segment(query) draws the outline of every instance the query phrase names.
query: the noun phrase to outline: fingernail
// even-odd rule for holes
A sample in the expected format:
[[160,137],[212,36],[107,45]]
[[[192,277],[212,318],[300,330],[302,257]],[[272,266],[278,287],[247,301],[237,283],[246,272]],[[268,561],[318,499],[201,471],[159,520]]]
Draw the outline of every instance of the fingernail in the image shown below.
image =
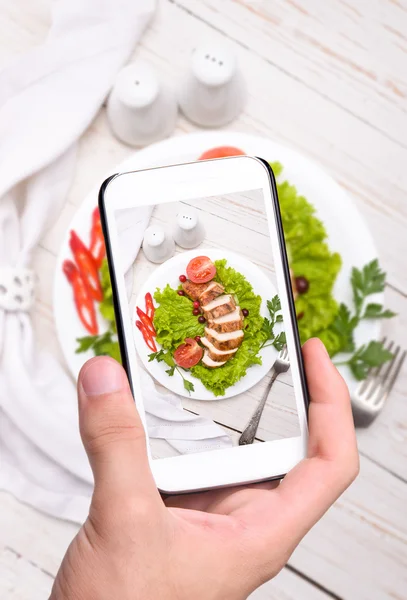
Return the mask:
[[121,390],[125,385],[123,371],[119,364],[112,360],[98,360],[91,362],[84,372],[81,379],[81,383],[84,391],[87,396],[106,394],[112,393]]

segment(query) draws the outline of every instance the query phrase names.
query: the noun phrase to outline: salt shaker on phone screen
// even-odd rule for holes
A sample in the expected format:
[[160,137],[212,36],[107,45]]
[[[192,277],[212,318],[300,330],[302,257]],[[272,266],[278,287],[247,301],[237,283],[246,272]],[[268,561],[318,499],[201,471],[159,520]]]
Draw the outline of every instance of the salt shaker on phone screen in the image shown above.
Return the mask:
[[174,240],[181,248],[191,249],[196,247],[205,239],[205,232],[203,224],[200,220],[198,211],[189,207],[184,207],[178,213],[176,219],[176,224],[174,230]]
[[145,255],[148,260],[154,263],[163,263],[174,255],[175,249],[175,244],[173,238],[160,227],[156,226],[150,226],[145,231],[143,241],[143,250]]
[[179,91],[179,104],[186,117],[195,123],[205,127],[216,127],[221,126],[235,119],[243,109],[247,95],[245,82],[237,64],[236,58],[228,48],[214,43],[208,43],[194,49],[190,66]]
[[178,110],[175,96],[172,90],[160,83],[153,69],[149,66],[142,62],[136,62],[125,67],[119,72],[116,81],[108,99],[107,108],[107,114],[112,132],[122,141],[133,146],[143,146],[157,141],[170,135],[174,130]]

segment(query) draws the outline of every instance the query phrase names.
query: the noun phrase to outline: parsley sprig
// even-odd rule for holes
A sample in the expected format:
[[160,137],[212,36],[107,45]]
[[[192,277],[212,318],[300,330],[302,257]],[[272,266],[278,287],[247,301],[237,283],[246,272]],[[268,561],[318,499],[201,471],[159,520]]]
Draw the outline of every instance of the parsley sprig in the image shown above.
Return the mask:
[[176,370],[183,380],[183,384],[184,388],[190,393],[194,391],[194,387],[193,383],[185,378],[180,367],[176,364],[172,355],[169,351],[165,352],[162,348],[159,351],[149,354],[148,357],[149,362],[156,360],[159,362],[164,362],[170,368],[165,371],[169,376],[173,376]]
[[265,339],[260,347],[260,349],[271,346],[274,346],[279,352],[286,343],[286,337],[285,332],[281,332],[276,336],[274,333],[274,328],[276,323],[280,323],[283,321],[283,317],[281,313],[281,304],[278,295],[275,295],[272,299],[267,301],[267,306],[269,313],[270,319],[264,318],[261,331],[266,335]]
[[385,349],[382,342],[372,341],[356,349],[354,338],[354,331],[362,320],[394,317],[395,313],[389,310],[384,310],[383,306],[377,303],[366,303],[367,298],[373,294],[384,291],[385,282],[385,273],[381,270],[377,259],[374,259],[360,270],[354,267],[351,276],[351,283],[353,295],[354,313],[345,304],[341,304],[337,315],[330,328],[340,339],[340,352],[353,353],[348,360],[335,363],[339,365],[348,365],[357,380],[362,380],[366,378],[370,368],[380,366],[392,358],[392,353]]

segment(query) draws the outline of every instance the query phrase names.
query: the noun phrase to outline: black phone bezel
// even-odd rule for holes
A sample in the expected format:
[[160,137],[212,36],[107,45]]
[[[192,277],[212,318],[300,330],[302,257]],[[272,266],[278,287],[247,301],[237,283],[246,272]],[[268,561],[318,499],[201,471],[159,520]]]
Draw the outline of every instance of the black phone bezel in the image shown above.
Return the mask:
[[[266,160],[260,157],[254,157],[264,165],[268,173],[273,201],[282,260],[284,276],[287,292],[291,319],[294,324],[293,330],[295,346],[298,360],[300,379],[305,406],[306,417],[308,423],[308,416],[310,400],[299,334],[296,318],[295,304],[292,290],[290,273],[282,222],[281,214],[275,177],[272,168]],[[101,185],[98,196],[98,203],[105,242],[107,259],[113,294],[113,303],[120,350],[123,368],[125,369],[133,396],[134,390],[129,363],[129,359],[124,332],[123,318],[121,313],[116,274],[114,267],[112,252],[107,224],[104,195],[108,186],[117,176],[121,176],[128,173],[116,173],[105,180]],[[277,476],[271,476],[267,481],[275,480],[283,478],[285,474]],[[192,492],[173,492],[177,494]],[[163,492],[168,496],[171,492]]]

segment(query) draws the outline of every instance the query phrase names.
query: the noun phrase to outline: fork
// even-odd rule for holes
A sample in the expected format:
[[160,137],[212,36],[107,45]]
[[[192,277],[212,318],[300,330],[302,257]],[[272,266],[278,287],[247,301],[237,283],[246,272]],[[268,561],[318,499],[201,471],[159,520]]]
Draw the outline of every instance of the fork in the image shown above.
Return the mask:
[[278,375],[289,370],[290,364],[287,348],[285,345],[280,352],[271,370],[271,377],[261,400],[257,408],[253,414],[248,424],[242,433],[239,439],[239,445],[245,445],[253,443],[259,424],[270,390]]
[[387,350],[393,352],[393,357],[390,362],[384,364],[379,367],[371,368],[366,379],[360,383],[352,396],[352,406],[355,424],[364,427],[368,426],[376,417],[382,409],[385,403],[387,398],[393,387],[401,369],[407,354],[405,349],[402,353],[400,346],[395,346],[394,342],[390,341],[386,345],[386,337],[381,340]]

